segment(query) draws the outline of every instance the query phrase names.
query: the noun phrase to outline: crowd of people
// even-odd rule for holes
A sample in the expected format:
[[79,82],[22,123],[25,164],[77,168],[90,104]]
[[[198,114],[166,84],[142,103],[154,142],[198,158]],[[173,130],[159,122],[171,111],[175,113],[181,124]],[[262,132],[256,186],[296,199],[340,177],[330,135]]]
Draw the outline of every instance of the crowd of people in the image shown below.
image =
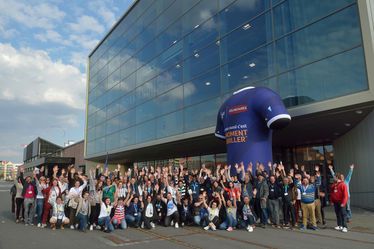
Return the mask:
[[49,227],[54,230],[58,228],[62,229],[66,226],[83,232],[96,229],[109,233],[116,229],[124,229],[131,227],[146,229],[153,229],[157,226],[172,226],[176,228],[187,226],[198,226],[206,230],[226,230],[230,232],[236,229],[243,229],[253,233],[255,227],[265,228],[269,226],[286,229],[316,230],[326,224],[324,210],[327,203],[333,203],[338,223],[335,229],[344,232],[348,231],[347,223],[351,216],[349,189],[349,182],[355,165],[351,165],[346,179],[342,173],[335,173],[330,165],[330,174],[335,181],[328,187],[317,165],[312,172],[307,172],[304,166],[296,165],[287,171],[282,163],[278,164],[268,163],[267,167],[260,163],[245,165],[241,163],[233,166],[219,165],[213,170],[202,165],[200,170],[188,170],[183,163],[179,167],[167,166],[154,166],[139,168],[135,165],[124,173],[121,164],[113,171],[99,164],[85,175],[72,165],[65,169],[54,165],[52,176],[47,177],[44,167],[36,168],[30,176],[24,176],[25,169],[21,166],[14,174],[14,185],[11,190],[12,196],[12,209],[17,223],[23,222],[26,226]]

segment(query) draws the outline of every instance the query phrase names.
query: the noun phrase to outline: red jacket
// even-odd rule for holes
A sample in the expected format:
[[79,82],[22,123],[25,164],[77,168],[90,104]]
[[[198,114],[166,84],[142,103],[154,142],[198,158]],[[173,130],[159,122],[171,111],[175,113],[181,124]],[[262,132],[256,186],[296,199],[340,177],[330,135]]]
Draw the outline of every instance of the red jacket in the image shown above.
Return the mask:
[[330,201],[333,203],[339,203],[345,206],[348,200],[348,194],[347,187],[343,181],[335,183],[331,186]]

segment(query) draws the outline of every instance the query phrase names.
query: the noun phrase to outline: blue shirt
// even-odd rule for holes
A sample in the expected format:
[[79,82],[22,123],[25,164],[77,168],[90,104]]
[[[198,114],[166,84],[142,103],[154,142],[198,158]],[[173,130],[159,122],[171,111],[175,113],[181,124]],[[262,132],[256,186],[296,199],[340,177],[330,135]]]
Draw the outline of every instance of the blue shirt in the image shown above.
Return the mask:
[[246,87],[234,93],[221,107],[218,113],[215,135],[220,138],[226,140],[227,154],[227,158],[228,164],[233,166],[237,163],[243,162],[245,166],[252,162],[255,168],[256,161],[262,163],[267,167],[267,162],[272,161],[272,131],[270,128],[275,121],[282,119],[290,120],[291,118],[279,95],[270,89],[263,87]]

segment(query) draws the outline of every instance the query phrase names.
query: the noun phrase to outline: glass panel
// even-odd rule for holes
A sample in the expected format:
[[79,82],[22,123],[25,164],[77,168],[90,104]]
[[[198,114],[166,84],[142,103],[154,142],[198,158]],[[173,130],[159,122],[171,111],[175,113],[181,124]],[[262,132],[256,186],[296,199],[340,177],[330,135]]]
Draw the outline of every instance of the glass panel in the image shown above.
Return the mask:
[[136,123],[140,123],[147,120],[154,118],[157,114],[157,110],[158,111],[156,104],[155,106],[155,100],[152,100],[136,107]]
[[136,101],[137,105],[146,101],[156,96],[156,78],[153,79],[136,88]]
[[115,133],[106,137],[106,149],[107,151],[118,148],[120,145],[120,138],[119,133]]
[[220,22],[221,34],[222,35],[231,31],[237,27],[240,26],[257,15],[261,13],[266,9],[269,8],[269,0],[238,0],[233,4],[227,7],[219,13]]
[[155,119],[144,123],[137,126],[136,127],[136,142],[139,143],[144,142],[155,139],[156,137],[156,121]]
[[135,88],[136,82],[136,73],[133,73],[128,77],[123,80],[120,84],[121,95],[124,95],[128,93]]
[[223,85],[224,90],[231,90],[236,89],[242,86],[248,86],[253,82],[258,81],[271,75],[274,74],[273,65],[273,53],[272,44],[261,48],[237,59],[224,66],[222,70],[222,76],[224,87]]
[[188,170],[200,169],[200,156],[196,156],[192,157],[187,157],[186,160]]
[[[319,1],[317,5],[315,1],[305,0],[288,0],[274,8],[274,12],[275,36],[276,38],[280,36],[305,25],[313,20],[315,20],[328,14],[355,1],[353,0],[345,0],[323,1]],[[323,27],[328,29],[328,26]]]
[[178,64],[173,67],[166,71],[165,71],[158,76],[156,80],[157,80],[157,95],[159,95],[173,88],[174,88],[182,83],[182,64]]
[[106,148],[105,149],[106,144],[105,137],[95,140],[95,145],[96,143],[95,149],[96,153],[104,152]]
[[157,119],[157,138],[161,138],[166,137],[173,135],[179,134],[183,132],[183,111],[179,111],[161,117]]
[[253,20],[254,21],[247,22],[237,29],[221,40],[221,50],[222,58],[223,62],[232,60],[232,59],[258,47],[261,45],[271,41],[272,37],[271,20],[271,15],[268,13]]
[[129,128],[120,132],[120,146],[123,147],[128,146],[134,144],[135,144],[136,140],[136,131],[135,127],[130,127],[132,128]]
[[225,153],[221,153],[223,154],[216,154],[216,165],[221,164],[222,167],[221,168],[225,165],[227,164],[227,154]]
[[202,50],[198,51],[194,51],[190,58],[186,60],[183,69],[184,67],[184,81],[188,81],[193,78],[202,73],[218,65],[219,65],[219,49],[218,51],[219,46],[217,44],[213,44],[208,47]]
[[220,98],[216,98],[184,109],[184,124],[185,132],[206,128],[215,125],[216,121],[216,116],[221,103]]
[[205,74],[202,76],[184,84],[184,104],[185,106],[189,105],[211,98],[220,94],[220,70],[218,69]]
[[181,108],[183,107],[183,86],[180,86],[156,98],[157,106],[157,110],[153,110],[156,112],[157,111],[159,115],[165,114]]
[[326,18],[291,35],[277,41],[276,45],[277,49],[277,64],[279,72],[308,63],[313,61],[353,47],[361,44],[360,25],[355,5],[336,14]]
[[121,98],[120,102],[121,100],[120,112],[122,112],[130,109],[135,106],[136,102],[135,91],[132,92],[122,98]]
[[278,79],[279,89],[279,93],[288,107],[331,98],[340,96],[364,90],[368,87],[367,82],[364,58],[362,46],[350,51],[337,55],[301,68],[297,70],[281,75]]
[[205,156],[201,156],[201,164],[205,164],[205,167],[208,169],[212,170],[212,173],[214,173],[215,167],[215,156],[213,155],[203,155]]
[[133,109],[129,111],[121,114],[119,115],[120,125],[120,129],[123,129],[133,125],[136,123],[136,113],[135,109]]

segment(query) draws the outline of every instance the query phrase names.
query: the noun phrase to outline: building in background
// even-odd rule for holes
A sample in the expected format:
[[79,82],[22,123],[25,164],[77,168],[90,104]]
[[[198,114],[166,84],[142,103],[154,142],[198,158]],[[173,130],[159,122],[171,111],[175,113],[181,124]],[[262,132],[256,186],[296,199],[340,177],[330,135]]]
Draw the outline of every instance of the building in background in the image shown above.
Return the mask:
[[290,126],[274,134],[274,161],[283,161],[288,167],[294,163],[304,164],[308,170],[313,170],[315,164],[322,165],[323,174],[327,175],[326,164],[334,163],[337,170],[345,173],[352,162],[357,164],[351,183],[352,204],[374,209],[374,185],[370,183],[374,168],[370,165],[374,138],[374,112],[374,38],[374,3],[369,0],[301,1],[291,0],[187,0],[136,0],[132,5],[92,52],[89,56],[87,94],[85,145],[85,159],[103,163],[108,152],[110,163],[120,162],[130,165],[136,161],[139,165],[161,165],[184,160],[189,167],[199,167],[202,162],[213,168],[219,162],[225,163],[225,145],[213,136],[218,108],[234,91],[247,86],[265,86],[271,88],[281,96],[293,119]]
[[13,180],[13,176],[12,173],[13,171],[17,171],[19,166],[23,164],[15,163],[10,162],[12,161],[0,161],[0,180]]
[[84,148],[84,140],[78,142],[64,147],[54,144],[44,139],[38,137],[32,142],[24,148],[24,161],[25,173],[30,174],[36,167],[39,168],[44,165],[47,175],[51,175],[53,166],[57,165],[61,168],[66,168],[70,165],[74,164],[75,166],[79,168],[83,171],[85,171]]

